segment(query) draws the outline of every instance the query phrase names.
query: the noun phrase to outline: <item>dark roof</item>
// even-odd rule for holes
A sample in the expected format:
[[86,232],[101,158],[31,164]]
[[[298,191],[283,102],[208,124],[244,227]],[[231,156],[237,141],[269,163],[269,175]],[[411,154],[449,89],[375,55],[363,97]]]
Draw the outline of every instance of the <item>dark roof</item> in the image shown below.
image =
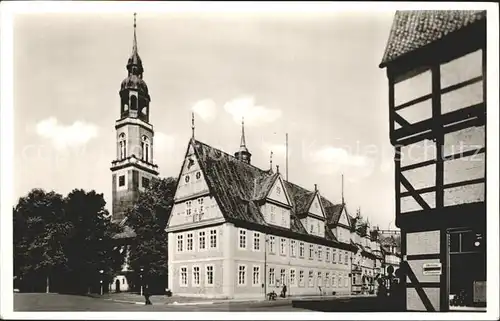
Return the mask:
[[302,187],[287,181],[284,181],[289,195],[292,200],[295,214],[300,214],[307,213],[312,202],[315,196],[315,192],[306,189]]
[[[235,157],[194,139],[194,150],[211,192],[215,197],[226,220],[231,221],[242,221],[261,225],[270,226],[264,219],[257,202],[268,194],[278,174],[271,171],[265,171],[239,160]],[[283,181],[292,204],[290,230],[296,233],[310,235],[300,221],[296,214],[301,213],[316,193],[284,180]],[[335,235],[325,226],[325,239],[332,241],[336,241]],[[284,229],[273,225],[274,229]]]
[[406,54],[425,46],[442,38],[447,35],[464,27],[476,21],[481,20],[486,18],[486,11],[460,10],[417,10],[415,11],[397,11],[395,15],[389,37],[380,67],[383,68],[389,63]]

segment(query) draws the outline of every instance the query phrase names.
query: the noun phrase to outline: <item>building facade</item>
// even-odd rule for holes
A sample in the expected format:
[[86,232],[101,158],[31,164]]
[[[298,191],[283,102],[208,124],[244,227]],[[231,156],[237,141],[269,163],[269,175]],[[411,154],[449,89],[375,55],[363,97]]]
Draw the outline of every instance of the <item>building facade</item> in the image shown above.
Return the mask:
[[345,204],[334,204],[322,196],[317,186],[309,190],[285,180],[278,169],[262,170],[250,164],[251,154],[246,147],[243,130],[241,148],[232,156],[192,138],[189,143],[179,176],[173,207],[166,229],[168,233],[169,287],[175,295],[234,298],[263,298],[272,291],[279,293],[286,284],[288,295],[352,294],[352,268],[353,256],[358,252],[363,259],[362,270],[366,276],[375,277],[375,256],[370,252],[377,247],[378,242],[370,237],[360,237],[352,228],[352,218],[347,212]]
[[380,68],[386,68],[389,90],[390,139],[395,148],[396,225],[401,229],[403,264],[407,275],[406,286],[406,310],[411,311],[450,311],[455,305],[476,306],[485,306],[486,266],[486,199],[485,188],[486,166],[486,11],[431,11],[401,11],[396,13],[384,56]]

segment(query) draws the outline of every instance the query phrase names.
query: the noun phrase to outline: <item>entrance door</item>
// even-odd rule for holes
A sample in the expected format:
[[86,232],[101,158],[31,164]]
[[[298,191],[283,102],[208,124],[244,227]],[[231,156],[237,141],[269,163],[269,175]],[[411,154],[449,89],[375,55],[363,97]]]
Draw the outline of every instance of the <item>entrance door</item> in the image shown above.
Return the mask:
[[121,283],[119,279],[118,278],[115,282],[115,291],[117,292],[121,292],[120,285]]
[[450,310],[472,310],[486,306],[486,295],[485,291],[486,285],[486,239],[484,230],[464,229],[460,230],[449,230],[449,284]]

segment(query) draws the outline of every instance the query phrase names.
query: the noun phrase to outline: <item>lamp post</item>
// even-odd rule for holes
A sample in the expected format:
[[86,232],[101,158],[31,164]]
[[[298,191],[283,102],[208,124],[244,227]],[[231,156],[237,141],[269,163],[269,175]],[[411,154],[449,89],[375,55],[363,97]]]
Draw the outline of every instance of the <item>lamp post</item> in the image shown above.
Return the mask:
[[141,297],[143,294],[143,273],[144,269],[142,267],[140,270],[140,280],[141,280],[140,293]]
[[104,271],[102,269],[99,271],[100,275],[100,294],[102,297],[103,293],[103,273]]

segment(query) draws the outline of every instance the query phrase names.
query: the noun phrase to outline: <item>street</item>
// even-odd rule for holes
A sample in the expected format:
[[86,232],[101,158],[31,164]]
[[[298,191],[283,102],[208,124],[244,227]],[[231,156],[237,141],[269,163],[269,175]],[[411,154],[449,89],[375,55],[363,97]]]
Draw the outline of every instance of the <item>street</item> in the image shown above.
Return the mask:
[[188,305],[156,304],[149,306],[111,301],[83,296],[73,295],[35,293],[14,293],[14,311],[18,312],[39,311],[119,311],[117,312],[126,311],[159,312],[163,311],[176,312],[202,312],[206,311],[217,312],[242,312],[246,311],[261,312],[287,312],[298,311],[307,312],[308,310],[293,308],[290,304],[286,303],[276,306],[270,306],[263,303],[251,303],[240,302],[226,303],[228,302],[203,305]]

